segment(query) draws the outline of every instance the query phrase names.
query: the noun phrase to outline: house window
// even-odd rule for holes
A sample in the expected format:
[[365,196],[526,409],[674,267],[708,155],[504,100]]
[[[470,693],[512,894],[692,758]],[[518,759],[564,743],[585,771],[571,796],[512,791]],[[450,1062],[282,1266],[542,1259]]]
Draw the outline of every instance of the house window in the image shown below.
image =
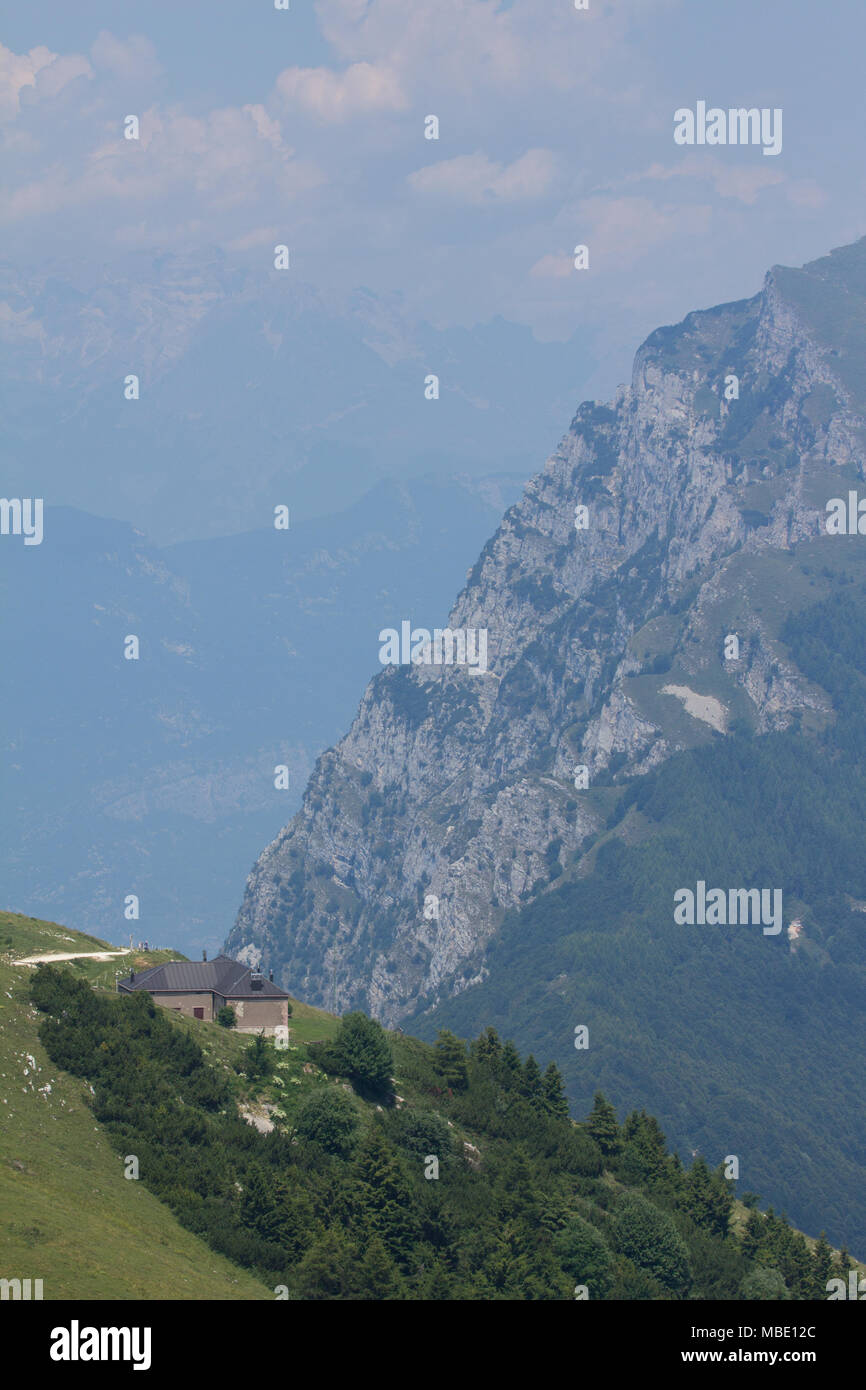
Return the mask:
[[204,1018],[204,1011],[203,1007],[194,1007],[193,1013],[195,1018],[203,1020]]

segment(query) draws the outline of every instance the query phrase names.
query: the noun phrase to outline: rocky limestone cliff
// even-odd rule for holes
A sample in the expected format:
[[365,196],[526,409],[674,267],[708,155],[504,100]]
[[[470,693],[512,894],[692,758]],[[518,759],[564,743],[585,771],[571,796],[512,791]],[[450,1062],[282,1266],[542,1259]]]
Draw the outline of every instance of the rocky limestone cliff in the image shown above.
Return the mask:
[[[360,1006],[393,1024],[419,1003],[469,988],[483,970],[483,950],[507,910],[543,890],[604,826],[598,803],[575,786],[575,769],[584,766],[592,788],[640,774],[683,747],[723,735],[731,719],[746,720],[757,733],[787,727],[792,720],[829,718],[829,699],[800,676],[774,635],[788,589],[786,565],[794,547],[825,545],[825,504],[860,478],[865,402],[857,395],[866,357],[858,326],[842,339],[827,331],[826,304],[840,305],[856,325],[865,321],[866,243],[858,243],[797,271],[775,268],[755,298],[691,314],[680,325],[656,331],[636,354],[632,380],[608,405],[582,404],[561,444],[485,547],[449,617],[450,628],[488,630],[488,669],[426,664],[386,668],[370,683],[349,734],[319,760],[297,817],[264,851],[250,876],[228,951],[254,946],[288,989],[326,1007]],[[586,529],[576,529],[576,506],[586,506]],[[726,658],[725,639],[733,633],[740,649]]]

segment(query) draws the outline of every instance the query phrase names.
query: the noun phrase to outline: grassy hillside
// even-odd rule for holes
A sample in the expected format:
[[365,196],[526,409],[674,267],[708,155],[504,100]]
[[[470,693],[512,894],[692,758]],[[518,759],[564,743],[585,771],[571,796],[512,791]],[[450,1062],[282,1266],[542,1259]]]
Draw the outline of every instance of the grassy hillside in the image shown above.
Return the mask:
[[[88,1109],[86,1084],[60,1071],[48,1058],[37,1036],[39,1017],[27,998],[32,968],[14,965],[17,958],[38,953],[112,950],[118,948],[51,923],[0,912],[0,1243],[3,1277],[43,1278],[45,1299],[149,1299],[224,1300],[273,1298],[272,1291],[248,1272],[234,1266],[180,1225],[170,1211],[140,1182],[124,1179],[121,1159]],[[113,987],[116,963],[80,962],[67,967],[76,974]],[[141,968],[171,957],[166,953],[136,956]]]
[[446,1033],[433,1046],[394,1032],[356,1012],[337,1019],[298,1006],[296,1029],[288,1048],[176,1016],[154,1005],[146,994],[128,997],[93,988],[74,965],[44,966],[30,975],[30,999],[41,1015],[40,1036],[52,1061],[92,1086],[93,1111],[119,1155],[136,1154],[144,1185],[186,1226],[238,1266],[299,1300],[563,1300],[581,1297],[608,1299],[824,1299],[829,1277],[842,1277],[851,1266],[847,1252],[833,1252],[823,1239],[811,1247],[783,1218],[759,1213],[748,1196],[738,1206],[731,1183],[699,1159],[686,1170],[670,1153],[654,1118],[636,1110],[622,1124],[599,1092],[587,1122],[570,1119],[561,1076],[553,1064],[543,1071],[488,1028],[471,1046]]
[[[577,1127],[566,1116],[560,1080],[486,1034],[469,1051],[454,1037],[435,1047],[364,1020],[361,1071],[380,1044],[387,1055],[387,1085],[377,1090],[342,1061],[347,1023],[294,1000],[288,1048],[266,1045],[260,1066],[250,1037],[114,995],[114,974],[132,959],[141,970],[171,952],[59,963],[54,978],[78,982],[62,1007],[35,1008],[29,997],[37,970],[19,963],[24,956],[117,949],[53,924],[0,913],[0,1103],[0,1233],[6,1277],[42,1278],[47,1299],[265,1299],[283,1282],[300,1299],[571,1299],[576,1278],[601,1298],[814,1297],[826,1270],[836,1274],[842,1258],[734,1199],[730,1186],[704,1168],[688,1177],[668,1155],[655,1121],[635,1114],[621,1127],[603,1116]],[[41,1021],[52,1054],[66,1050],[74,1076],[51,1060],[36,1035]],[[122,1155],[140,1155],[142,1180],[124,1179]],[[439,1182],[425,1182],[421,1172],[432,1152],[442,1161]]]

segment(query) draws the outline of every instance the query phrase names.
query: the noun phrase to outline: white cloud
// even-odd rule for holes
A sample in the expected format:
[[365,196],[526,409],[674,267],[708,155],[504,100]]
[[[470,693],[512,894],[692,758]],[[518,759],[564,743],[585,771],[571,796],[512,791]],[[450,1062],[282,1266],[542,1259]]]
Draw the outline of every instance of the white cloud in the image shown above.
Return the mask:
[[53,96],[69,82],[80,76],[92,76],[92,70],[86,58],[80,55],[59,56],[43,46],[38,46],[23,54],[16,54],[0,44],[0,119],[13,120],[20,111],[22,95],[38,98]]
[[343,61],[387,61],[413,92],[423,84],[428,92],[457,92],[473,101],[486,88],[511,97],[518,91],[532,91],[536,96],[548,86],[563,92],[582,85],[587,73],[604,66],[605,56],[620,37],[627,20],[614,0],[594,0],[591,10],[579,13],[565,0],[551,6],[550,0],[522,0],[503,10],[498,0],[438,0],[433,4],[408,3],[404,0],[317,0],[316,9],[322,34]]
[[534,199],[543,196],[552,184],[556,168],[556,158],[550,150],[533,148],[507,166],[491,161],[481,152],[445,160],[418,170],[408,176],[409,185],[419,194],[477,205]]
[[[179,109],[150,108],[141,114],[141,141],[126,141],[121,134],[93,150],[79,169],[56,164],[43,171],[42,177],[7,193],[0,211],[0,218],[8,222],[35,215],[44,216],[65,208],[106,201],[140,203],[194,190],[199,217],[247,204],[252,205],[262,194],[272,199],[275,192],[289,199],[325,182],[323,173],[313,162],[293,160],[293,151],[283,143],[279,126],[259,105],[215,110],[203,118],[189,116]],[[215,239],[213,226],[208,239]]]
[[621,185],[649,182],[663,182],[675,179],[686,179],[696,183],[709,183],[720,197],[733,199],[749,206],[754,205],[762,192],[776,186],[792,206],[816,209],[826,204],[827,194],[813,179],[793,179],[776,169],[768,168],[764,165],[729,162],[725,156],[706,152],[691,154],[671,166],[654,162],[647,170],[629,176],[621,181]]
[[278,93],[287,104],[304,111],[323,123],[338,123],[357,115],[406,110],[408,101],[398,77],[387,67],[360,61],[339,73],[327,68],[288,68],[279,75],[276,85]]
[[662,182],[680,178],[689,179],[697,183],[710,183],[721,197],[732,198],[749,205],[753,204],[764,189],[785,182],[785,175],[780,171],[763,165],[734,163],[707,152],[690,154],[671,166],[655,163],[642,173],[630,176],[627,182]]

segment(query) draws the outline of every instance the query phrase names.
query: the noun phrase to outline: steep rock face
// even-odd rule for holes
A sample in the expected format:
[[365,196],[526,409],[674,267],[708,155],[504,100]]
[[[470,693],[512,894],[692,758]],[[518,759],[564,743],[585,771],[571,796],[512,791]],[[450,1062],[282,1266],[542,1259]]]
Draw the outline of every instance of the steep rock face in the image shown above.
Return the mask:
[[[826,500],[856,485],[865,407],[858,390],[866,353],[856,332],[839,347],[828,336],[822,306],[844,297],[848,314],[862,315],[866,285],[866,244],[858,243],[798,271],[775,269],[755,298],[689,315],[680,325],[656,331],[637,353],[631,382],[609,405],[582,404],[565,439],[486,545],[449,617],[450,628],[488,630],[488,669],[422,664],[387,668],[370,683],[349,734],[318,762],[297,818],[264,851],[250,876],[228,950],[255,945],[291,991],[338,1008],[359,1005],[393,1024],[419,1003],[470,987],[483,969],[483,950],[507,909],[539,893],[604,826],[599,803],[576,787],[575,768],[584,766],[592,788],[646,771],[680,748],[717,736],[734,717],[765,733],[804,716],[829,717],[829,699],[805,681],[776,641],[773,615],[785,609],[785,556],[823,536]],[[576,529],[577,506],[586,507],[586,528]]]

